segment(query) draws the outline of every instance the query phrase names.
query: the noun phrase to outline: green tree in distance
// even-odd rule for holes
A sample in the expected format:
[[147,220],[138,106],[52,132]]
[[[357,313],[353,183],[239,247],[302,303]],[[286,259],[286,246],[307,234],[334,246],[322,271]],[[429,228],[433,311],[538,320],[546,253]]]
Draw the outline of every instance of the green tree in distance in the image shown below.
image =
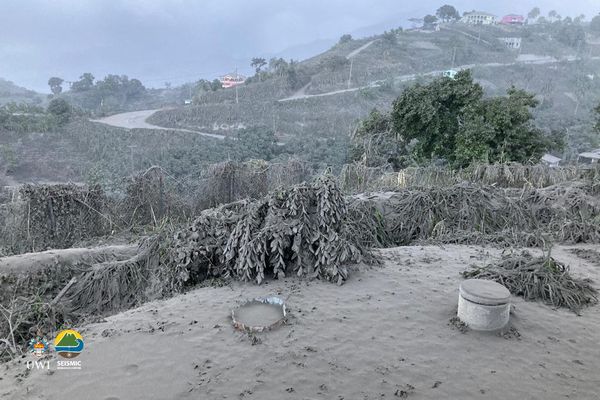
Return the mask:
[[596,34],[600,34],[600,15],[595,15],[597,16],[593,17],[591,21],[589,26],[590,30],[596,33]]
[[71,85],[71,90],[75,92],[80,92],[92,89],[94,85],[94,81],[95,77],[90,73],[85,73],[81,75],[79,80],[75,82]]
[[57,98],[50,101],[50,102],[47,108],[47,112],[51,115],[55,117],[57,121],[60,125],[67,123],[70,119],[72,114],[72,108],[70,104],[65,100],[61,98]]
[[339,40],[339,44],[343,44],[352,41],[352,36],[349,34],[345,34],[341,36]]
[[56,77],[51,77],[48,82],[48,84],[53,94],[56,95],[60,94],[62,91],[62,85],[64,81],[62,78]]
[[267,65],[267,61],[263,58],[256,57],[251,59],[251,67],[255,68],[256,73],[257,75],[260,74],[262,67],[263,67]]
[[540,16],[541,15],[541,11],[539,7],[534,7],[528,14],[528,19],[534,20]]
[[600,104],[594,108],[595,120],[595,126],[594,126],[596,133],[600,134]]
[[429,14],[424,17],[423,21],[425,25],[431,25],[435,23],[438,19],[436,16],[432,15]]
[[439,8],[436,12],[436,16],[441,20],[445,22],[449,22],[453,20],[458,20],[460,17],[460,15],[456,8],[450,5],[446,4]]
[[361,123],[354,138],[353,160],[363,158],[369,163],[390,163],[397,168],[412,162],[425,163],[440,159],[446,161],[455,168],[465,167],[474,162],[503,162],[514,161],[521,162],[536,161],[548,148],[556,148],[556,140],[550,140],[534,125],[531,110],[538,105],[533,94],[512,87],[505,97],[484,98],[481,86],[474,82],[469,70],[459,72],[455,78],[439,78],[425,85],[417,84],[406,89],[396,100],[389,115],[374,112]]

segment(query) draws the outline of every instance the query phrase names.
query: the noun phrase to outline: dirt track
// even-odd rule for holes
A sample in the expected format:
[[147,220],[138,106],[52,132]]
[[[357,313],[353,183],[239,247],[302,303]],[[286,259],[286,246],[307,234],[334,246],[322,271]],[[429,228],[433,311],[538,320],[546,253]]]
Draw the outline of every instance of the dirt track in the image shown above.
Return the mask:
[[164,130],[186,132],[219,139],[225,139],[224,135],[215,134],[202,132],[179,128],[167,128],[151,124],[147,122],[147,119],[155,113],[162,110],[158,109],[154,109],[150,110],[145,110],[123,113],[113,115],[100,119],[92,120],[90,121],[127,129],[141,129]]
[[[569,56],[562,59],[558,59],[545,56],[528,55],[524,55],[515,62],[507,63],[496,63],[474,64],[470,64],[454,67],[455,70],[471,69],[477,67],[503,67],[521,64],[550,64],[564,62],[572,62],[577,60],[578,58],[574,56]],[[290,97],[278,100],[281,102],[306,99],[316,97],[321,97],[353,92],[363,89],[373,88],[381,85],[381,81],[374,81],[367,85],[348,89],[342,89],[324,93],[314,94],[301,94],[297,93]],[[410,74],[398,76],[393,79],[397,82],[405,82],[414,80],[420,76],[427,76],[440,75],[445,70],[435,70],[426,73]],[[589,59],[599,60],[600,57],[592,57]]]

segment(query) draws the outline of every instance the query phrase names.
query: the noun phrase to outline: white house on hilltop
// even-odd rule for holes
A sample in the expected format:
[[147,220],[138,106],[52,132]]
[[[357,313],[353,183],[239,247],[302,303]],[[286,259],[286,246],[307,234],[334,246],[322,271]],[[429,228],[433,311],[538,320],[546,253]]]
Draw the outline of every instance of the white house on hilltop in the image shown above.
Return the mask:
[[520,49],[522,40],[520,37],[505,37],[503,38],[499,38],[499,40],[503,42],[507,48],[512,49]]
[[461,20],[462,23],[474,25],[488,25],[497,24],[498,20],[497,16],[489,13],[477,11],[472,11],[474,12],[465,13]]

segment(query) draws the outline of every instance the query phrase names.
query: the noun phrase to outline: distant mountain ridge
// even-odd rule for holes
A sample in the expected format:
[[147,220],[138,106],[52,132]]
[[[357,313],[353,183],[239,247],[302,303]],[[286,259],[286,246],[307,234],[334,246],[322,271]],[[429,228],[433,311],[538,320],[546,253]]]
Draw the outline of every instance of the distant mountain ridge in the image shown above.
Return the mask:
[[11,102],[22,103],[22,102],[35,104],[39,104],[43,102],[45,96],[32,90],[19,86],[9,80],[0,77],[0,105],[2,105]]

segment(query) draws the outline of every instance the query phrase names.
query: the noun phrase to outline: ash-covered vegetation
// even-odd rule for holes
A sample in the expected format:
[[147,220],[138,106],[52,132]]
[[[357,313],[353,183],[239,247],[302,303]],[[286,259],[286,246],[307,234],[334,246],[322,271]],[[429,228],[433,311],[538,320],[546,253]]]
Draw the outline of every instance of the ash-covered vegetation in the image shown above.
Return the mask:
[[[7,88],[0,111],[0,359],[14,358],[36,330],[51,331],[61,326],[124,310],[154,299],[170,296],[209,282],[236,280],[257,283],[289,276],[344,284],[356,263],[376,260],[377,248],[427,243],[549,248],[553,243],[600,244],[600,172],[597,163],[578,163],[578,153],[600,148],[600,79],[596,51],[600,51],[600,16],[587,23],[583,18],[540,17],[532,10],[529,23],[521,26],[471,26],[460,23],[454,7],[440,7],[436,16],[427,15],[420,29],[394,29],[372,37],[356,39],[344,34],[332,49],[303,61],[256,57],[249,61],[255,73],[237,88],[224,88],[219,80],[203,79],[176,87],[148,88],[138,79],[111,74],[100,80],[86,72],[71,84],[59,77],[49,78],[50,96],[41,96],[1,81]],[[593,284],[569,275],[568,268],[549,257],[536,260],[525,254],[467,274],[500,281],[518,295],[578,311],[597,300]],[[113,127],[95,119],[124,111],[160,109],[146,121],[165,129]],[[507,48],[501,39],[511,34],[521,37],[521,52]],[[560,166],[543,164],[540,159],[548,152],[562,159]],[[45,250],[57,251],[60,266],[48,260]],[[225,136],[222,140],[197,133],[217,133]]]

